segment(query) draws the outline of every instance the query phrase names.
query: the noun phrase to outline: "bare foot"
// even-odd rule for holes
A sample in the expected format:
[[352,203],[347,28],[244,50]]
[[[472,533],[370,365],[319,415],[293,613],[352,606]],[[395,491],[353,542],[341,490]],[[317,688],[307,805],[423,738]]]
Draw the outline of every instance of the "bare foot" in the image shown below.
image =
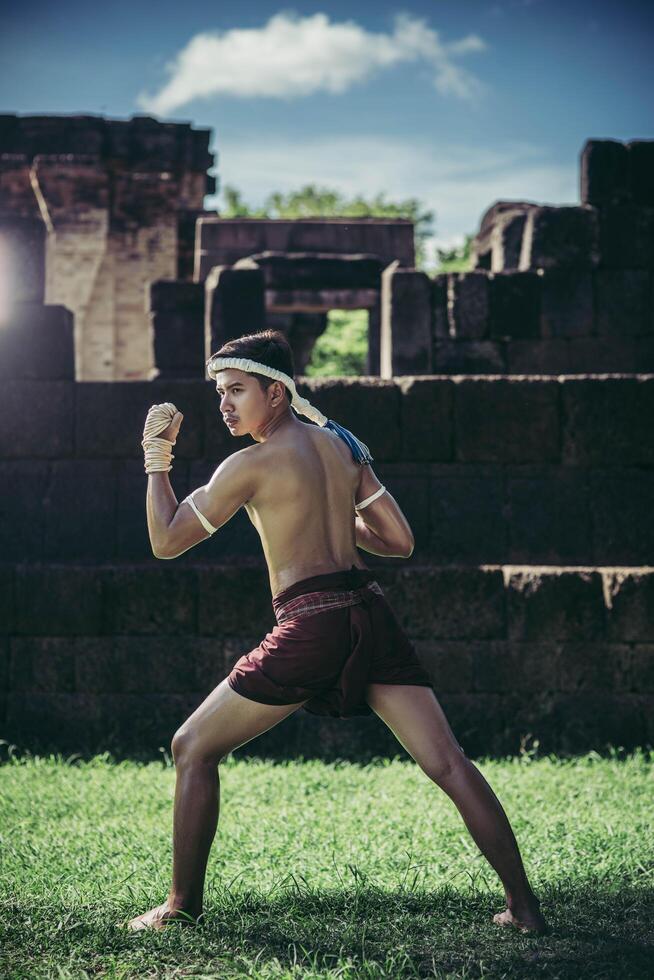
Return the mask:
[[171,908],[167,901],[161,905],[130,920],[127,924],[127,929],[134,931],[146,929],[163,929],[172,922],[178,922],[182,925],[193,925],[197,924],[197,919],[184,910]]
[[504,927],[515,927],[519,932],[541,935],[547,934],[551,931],[549,925],[539,910],[540,901],[536,898],[533,904],[528,907],[507,907],[504,911],[496,913],[493,917],[493,922]]

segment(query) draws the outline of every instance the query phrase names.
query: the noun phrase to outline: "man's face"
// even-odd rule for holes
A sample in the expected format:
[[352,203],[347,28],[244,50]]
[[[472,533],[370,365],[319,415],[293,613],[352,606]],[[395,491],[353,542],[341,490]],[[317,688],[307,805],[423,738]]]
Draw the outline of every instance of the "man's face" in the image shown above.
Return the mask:
[[259,430],[269,419],[271,410],[270,403],[271,390],[264,392],[257,379],[247,372],[236,369],[224,369],[216,373],[216,388],[220,401],[220,411],[224,421],[232,435],[245,435]]

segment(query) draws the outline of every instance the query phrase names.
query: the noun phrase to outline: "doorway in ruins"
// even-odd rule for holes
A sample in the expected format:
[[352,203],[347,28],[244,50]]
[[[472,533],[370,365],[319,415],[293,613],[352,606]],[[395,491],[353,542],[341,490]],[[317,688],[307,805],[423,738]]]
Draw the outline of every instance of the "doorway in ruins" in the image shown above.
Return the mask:
[[366,308],[338,308],[318,313],[308,311],[293,313],[266,312],[266,326],[284,332],[294,352],[296,374],[311,377],[336,376],[359,376],[373,373],[370,362],[370,310]]

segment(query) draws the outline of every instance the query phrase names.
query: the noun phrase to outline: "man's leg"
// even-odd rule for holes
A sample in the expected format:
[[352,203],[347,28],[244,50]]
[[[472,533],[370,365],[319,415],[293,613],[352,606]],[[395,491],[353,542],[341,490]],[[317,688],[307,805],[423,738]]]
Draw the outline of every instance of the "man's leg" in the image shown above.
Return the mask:
[[516,840],[505,812],[491,787],[457,742],[432,688],[413,685],[397,685],[373,683],[366,688],[366,699],[374,711],[386,724],[422,769],[454,802],[475,842],[499,876],[504,887],[508,909],[493,917],[497,924],[531,928],[542,933],[549,928],[539,910],[539,900],[534,894],[528,881]]
[[195,919],[202,911],[205,873],[210,850],[217,827],[220,795],[219,762],[230,752],[273,727],[302,706],[306,702],[277,706],[258,703],[235,693],[225,678],[185,721],[171,741],[176,770],[173,841],[173,872],[171,889],[165,903],[129,921],[129,929],[160,928],[173,917],[185,921],[185,914]]

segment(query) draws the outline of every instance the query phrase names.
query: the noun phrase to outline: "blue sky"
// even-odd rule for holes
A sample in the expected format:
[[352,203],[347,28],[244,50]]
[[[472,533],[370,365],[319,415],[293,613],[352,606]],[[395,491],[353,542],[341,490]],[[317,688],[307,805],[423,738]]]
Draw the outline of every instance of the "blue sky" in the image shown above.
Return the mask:
[[220,181],[237,186],[249,202],[260,203],[271,190],[291,190],[311,181],[349,194],[386,192],[389,198],[415,196],[435,212],[435,245],[450,246],[477,229],[482,212],[498,198],[523,199],[560,204],[578,202],[578,157],[585,138],[654,138],[654,3],[557,0],[461,0],[359,3],[233,3],[159,0],[152,4],[115,0],[105,8],[84,1],[34,2],[2,11],[0,39],[0,111],[23,113],[97,113],[120,119],[139,113],[211,128]]

